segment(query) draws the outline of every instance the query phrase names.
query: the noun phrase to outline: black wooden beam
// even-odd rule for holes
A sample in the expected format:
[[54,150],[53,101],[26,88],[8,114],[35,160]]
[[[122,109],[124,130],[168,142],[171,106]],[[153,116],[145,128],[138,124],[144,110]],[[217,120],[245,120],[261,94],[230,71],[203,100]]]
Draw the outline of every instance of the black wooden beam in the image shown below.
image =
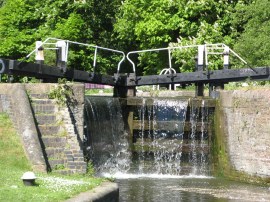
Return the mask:
[[5,74],[26,76],[30,76],[38,78],[50,78],[54,79],[61,78],[65,78],[72,81],[85,82],[115,86],[124,87],[130,87],[146,85],[173,84],[187,84],[196,83],[209,84],[207,83],[215,84],[215,83],[219,84],[237,81],[244,81],[248,79],[253,80],[270,80],[269,71],[270,73],[270,67],[245,68],[239,69],[228,69],[208,71],[200,71],[187,73],[183,73],[160,75],[137,76],[133,73],[119,74],[115,74],[114,76],[98,74],[95,74],[84,71],[73,69],[67,69],[65,73],[59,68],[41,64],[23,62],[12,60],[0,59],[0,74]]
[[[112,86],[116,85],[115,81],[114,76],[95,74],[84,71],[73,69],[67,69],[65,73],[59,68],[41,64],[22,62],[14,60],[8,60],[0,59],[0,73],[12,74],[13,75],[30,76],[38,78],[65,78],[68,80],[83,82],[95,83],[99,84],[112,85]],[[1,67],[3,71],[4,72],[1,72]]]
[[129,86],[155,85],[162,84],[178,84],[201,83],[225,83],[237,81],[244,81],[248,79],[253,80],[270,80],[269,75],[270,67],[261,67],[257,68],[249,69],[251,68],[235,69],[218,70],[210,71],[205,71],[186,73],[169,74],[163,75],[138,76],[134,80],[133,76],[131,79],[127,78]]

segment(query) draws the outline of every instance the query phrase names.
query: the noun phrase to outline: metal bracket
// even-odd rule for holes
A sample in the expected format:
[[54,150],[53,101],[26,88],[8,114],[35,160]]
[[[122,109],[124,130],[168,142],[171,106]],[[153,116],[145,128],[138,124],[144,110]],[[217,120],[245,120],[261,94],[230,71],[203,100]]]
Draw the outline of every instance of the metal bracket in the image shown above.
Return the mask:
[[1,58],[0,60],[0,64],[1,68],[0,73],[1,74],[5,72],[5,67],[6,69],[5,64]]

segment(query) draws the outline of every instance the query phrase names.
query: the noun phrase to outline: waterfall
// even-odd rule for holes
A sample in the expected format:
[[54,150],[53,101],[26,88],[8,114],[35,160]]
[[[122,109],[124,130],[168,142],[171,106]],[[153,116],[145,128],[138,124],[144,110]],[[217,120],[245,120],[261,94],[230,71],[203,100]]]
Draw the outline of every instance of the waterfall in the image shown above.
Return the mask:
[[148,123],[148,130],[146,135],[144,131],[138,131],[141,135],[140,139],[133,143],[140,148],[136,150],[137,154],[139,151],[139,159],[140,173],[143,169],[143,173],[150,173],[167,174],[180,175],[181,171],[181,160],[183,137],[183,132],[185,121],[186,112],[187,106],[188,101],[176,100],[163,100],[153,99],[153,105],[149,106],[145,105],[146,104],[141,105],[139,111],[142,112],[148,112],[140,117],[141,125],[144,126],[146,120]]
[[[118,98],[91,97],[87,97],[85,104],[86,139],[90,148],[89,155],[99,173],[109,173],[113,174],[119,172],[123,173],[142,174],[183,175],[209,175],[208,154],[209,147],[208,140],[208,119],[209,113],[204,100],[183,99],[145,98],[140,98],[140,104],[134,104],[128,107],[126,100],[122,106]],[[127,117],[131,117],[128,124]]]
[[127,133],[124,128],[124,123],[120,103],[118,99],[110,98],[95,97],[90,99],[90,97],[86,97],[85,102],[85,131],[86,143],[88,147],[89,158],[92,160],[96,168],[99,173],[106,172],[113,173],[118,171],[125,172],[129,170],[130,160],[130,154],[128,151],[128,137]]
[[207,149],[208,148],[208,144],[206,144],[208,136],[207,135],[207,130],[206,126],[208,121],[208,109],[209,108],[205,107],[205,102],[206,101],[202,100],[199,102],[194,102],[190,101],[190,119],[191,129],[189,135],[190,147],[189,156],[189,160],[191,164],[192,168],[192,174],[197,175],[207,174],[208,170],[209,170],[207,162],[207,156],[205,153],[205,148]]

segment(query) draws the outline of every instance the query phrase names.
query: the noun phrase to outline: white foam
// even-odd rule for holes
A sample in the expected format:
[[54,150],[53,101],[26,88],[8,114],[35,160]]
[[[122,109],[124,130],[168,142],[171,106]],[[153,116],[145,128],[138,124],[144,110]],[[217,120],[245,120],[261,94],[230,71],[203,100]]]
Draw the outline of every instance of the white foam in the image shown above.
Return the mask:
[[153,174],[131,174],[118,172],[114,174],[106,173],[105,173],[100,174],[104,177],[110,178],[123,179],[130,179],[145,178],[168,179],[204,179],[209,179],[213,178],[212,176],[196,175],[171,175]]

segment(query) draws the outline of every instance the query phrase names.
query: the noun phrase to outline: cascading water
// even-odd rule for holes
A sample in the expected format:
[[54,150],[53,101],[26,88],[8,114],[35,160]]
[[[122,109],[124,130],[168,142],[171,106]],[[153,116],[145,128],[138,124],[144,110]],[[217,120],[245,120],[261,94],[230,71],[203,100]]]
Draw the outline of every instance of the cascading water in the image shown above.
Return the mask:
[[[205,105],[205,100],[202,100],[201,111],[201,129],[200,134],[201,132],[200,139],[200,164],[201,162],[200,167],[199,173],[202,174],[210,174],[209,169],[210,171],[209,164],[210,164],[205,151],[205,148],[209,150],[209,144],[207,131],[209,128],[208,129],[209,121],[209,113],[208,109]],[[210,129],[211,131],[211,128]]]
[[[142,126],[138,132],[139,136],[135,139],[134,144],[139,146],[139,149],[135,152],[139,154],[139,173],[149,173],[177,175],[181,174],[181,159],[184,128],[185,119],[187,106],[187,101],[177,100],[162,100],[154,99],[152,105],[141,105],[138,110],[139,112],[143,112],[146,114],[138,116]],[[145,121],[147,124],[147,129],[149,130],[144,130]]]
[[85,102],[85,129],[86,144],[88,147],[89,157],[93,162],[98,172],[109,172],[113,173],[119,171],[126,172],[124,171],[129,170],[130,160],[130,154],[128,151],[128,140],[127,142],[128,135],[124,128],[124,124],[121,107],[118,99],[96,97],[92,98],[86,97]]
[[189,121],[191,125],[191,129],[189,135],[190,146],[189,157],[189,162],[191,163],[192,169],[192,174],[197,175],[204,175],[208,174],[209,170],[208,162],[206,153],[207,154],[206,150],[208,150],[209,146],[207,142],[208,137],[207,133],[207,129],[206,126],[208,122],[208,108],[205,107],[205,102],[206,101],[202,100],[199,102],[194,102],[190,101],[190,119]]
[[214,178],[209,175],[209,140],[211,136],[211,132],[210,128],[212,120],[211,115],[214,111],[214,104],[209,102],[209,100],[189,99],[185,100],[169,99],[161,99],[143,98],[137,103],[130,103],[126,100],[120,103],[116,98],[87,97],[85,100],[85,133],[90,156],[99,173],[111,173],[107,176],[114,176],[119,186],[119,201],[127,202],[132,201],[136,202],[145,201],[237,201],[269,201],[270,197],[268,187],[256,187],[252,185],[243,184]]
[[[195,104],[190,100],[186,99],[153,99],[141,98],[140,104],[127,107],[121,107],[119,100],[116,98],[87,97],[85,106],[86,134],[88,143],[91,147],[90,150],[91,158],[100,173],[108,173],[112,174],[119,173],[142,174],[183,175],[208,175],[208,153],[204,151],[210,147],[206,142],[208,137],[207,132],[207,122],[208,112],[204,105],[204,101],[200,101],[201,105]],[[123,117],[131,117],[126,114],[132,112],[132,124],[127,124]],[[191,123],[186,124],[187,120]]]
[[[158,173],[174,175],[181,175],[181,162],[183,139],[185,122],[187,107],[187,101],[177,100],[155,100],[153,105],[154,109],[154,119],[163,122],[171,123],[169,128],[166,130],[159,129],[154,132],[155,134],[153,143],[160,149],[154,151],[155,162],[155,166],[158,172]],[[159,137],[162,133],[161,138]]]

